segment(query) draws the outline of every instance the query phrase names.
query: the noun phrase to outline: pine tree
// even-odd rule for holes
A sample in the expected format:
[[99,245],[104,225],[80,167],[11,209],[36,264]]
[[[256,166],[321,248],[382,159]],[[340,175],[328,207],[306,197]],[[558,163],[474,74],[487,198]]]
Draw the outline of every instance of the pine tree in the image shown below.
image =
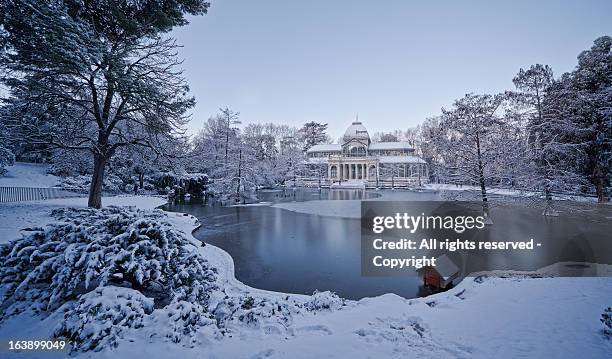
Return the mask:
[[579,138],[585,145],[585,151],[584,172],[590,179],[595,188],[599,203],[609,201],[609,195],[607,191],[612,175],[612,113],[611,109],[612,97],[612,37],[604,36],[595,40],[591,49],[583,52],[578,56],[578,65],[571,75],[572,84],[576,92],[575,95],[580,107],[575,109],[577,125],[581,130]]
[[306,151],[315,145],[328,142],[329,138],[326,132],[328,124],[324,123],[320,123],[312,121],[305,124],[303,126],[299,131],[299,135],[301,140],[303,144],[303,150]]

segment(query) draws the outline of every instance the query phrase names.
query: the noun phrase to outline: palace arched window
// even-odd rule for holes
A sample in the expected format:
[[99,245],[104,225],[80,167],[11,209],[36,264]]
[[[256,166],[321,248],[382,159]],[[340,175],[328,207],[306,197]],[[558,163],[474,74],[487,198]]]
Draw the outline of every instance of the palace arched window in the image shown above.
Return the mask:
[[360,146],[356,146],[351,148],[350,147],[349,155],[353,157],[363,157],[367,154],[366,153],[365,147]]

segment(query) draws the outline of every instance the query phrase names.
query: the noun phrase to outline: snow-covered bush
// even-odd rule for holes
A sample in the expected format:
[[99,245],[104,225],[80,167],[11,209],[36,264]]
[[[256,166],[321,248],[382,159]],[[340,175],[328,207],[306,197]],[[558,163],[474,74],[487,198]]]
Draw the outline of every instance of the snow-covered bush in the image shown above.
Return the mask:
[[93,291],[81,296],[76,306],[65,312],[64,319],[56,329],[54,335],[58,337],[67,338],[74,346],[73,350],[99,350],[106,347],[116,347],[117,340],[121,338],[125,328],[139,328],[143,326],[144,316],[152,313],[154,309],[154,303],[153,299],[145,297],[141,292],[128,288],[109,286],[107,287],[100,287]]
[[158,333],[169,339],[173,342],[177,343],[181,342],[185,344],[190,344],[193,334],[199,329],[206,327],[210,328],[209,332],[215,337],[221,336],[216,326],[217,322],[212,314],[200,304],[183,301],[176,301],[164,308],[162,316],[163,323],[157,327],[162,328],[162,333]]
[[261,297],[246,296],[238,297],[225,296],[225,297],[217,301],[216,304],[211,302],[209,308],[213,313],[218,323],[219,327],[226,331],[230,331],[234,328],[242,328],[246,327],[260,329],[265,327],[278,326],[285,328],[293,322],[293,315],[301,312],[302,304],[288,297],[283,300]]
[[600,322],[601,321],[604,327],[603,331],[606,336],[611,339],[612,339],[612,307],[609,307],[604,310],[604,312],[601,316]]
[[172,324],[168,337],[179,342],[180,336],[194,331],[197,327],[212,324],[214,320],[208,310],[208,300],[211,293],[216,290],[216,270],[210,267],[193,243],[164,220],[166,216],[162,211],[146,211],[114,207],[99,209],[60,209],[51,213],[58,221],[43,228],[34,229],[22,238],[0,249],[0,292],[4,316],[20,313],[29,307],[40,312],[48,312],[60,308],[65,311],[64,320],[56,330],[56,335],[69,338],[77,350],[97,350],[115,343],[125,328],[138,328],[154,308],[163,308]]
[[216,270],[210,268],[191,242],[181,233],[174,230],[171,225],[163,220],[164,214],[160,211],[145,211],[111,207],[100,210],[88,209],[63,209],[54,211],[53,216],[59,221],[41,229],[36,229],[21,239],[11,243],[1,263],[0,270],[0,284],[5,300],[28,303],[38,310],[51,310],[96,288],[109,285],[128,286],[156,299],[156,303],[168,303],[175,300],[184,300],[206,304],[209,291],[215,287]]
[[159,172],[154,174],[153,179],[153,185],[159,192],[167,188],[172,188],[176,186],[180,187],[182,193],[188,193],[195,197],[201,197],[208,188],[210,181],[208,175],[203,173],[193,173],[177,174],[169,172]]
[[309,311],[336,310],[341,308],[344,304],[344,299],[340,298],[337,294],[329,291],[319,292],[320,291],[315,291],[308,301],[303,305]]

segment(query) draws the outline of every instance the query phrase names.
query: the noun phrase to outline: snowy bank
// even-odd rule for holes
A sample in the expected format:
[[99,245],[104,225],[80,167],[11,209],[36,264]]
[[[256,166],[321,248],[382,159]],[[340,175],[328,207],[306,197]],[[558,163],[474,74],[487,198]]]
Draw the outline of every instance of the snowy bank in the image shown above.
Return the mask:
[[[124,328],[116,339],[117,348],[108,348],[98,352],[74,353],[75,358],[212,358],[250,357],[255,358],[365,358],[380,357],[425,358],[493,358],[540,357],[568,358],[585,357],[593,358],[606,357],[612,349],[612,342],[604,337],[599,317],[612,299],[612,278],[531,278],[530,272],[508,273],[508,278],[467,278],[451,291],[427,297],[408,300],[392,294],[341,303],[325,295],[306,296],[272,292],[251,288],[235,279],[233,262],[229,254],[211,245],[203,246],[190,234],[199,224],[194,217],[177,213],[165,213],[165,220],[193,242],[193,247],[216,270],[218,290],[211,299],[219,313],[225,313],[225,323],[222,330],[203,324],[190,338],[168,338],[166,333],[173,331],[174,320],[181,317],[182,309],[152,310],[146,298],[139,298],[144,310],[151,313],[141,326]],[[60,310],[46,317],[28,312],[9,318],[0,324],[0,338],[49,338],[63,318]],[[120,302],[130,298],[123,289],[104,294],[116,297]],[[536,273],[535,277],[550,275],[550,268]],[[96,300],[96,292],[93,297],[81,303],[86,307]],[[31,358],[31,354],[15,354],[10,357]],[[124,205],[129,203],[130,197],[123,197]],[[132,197],[143,207],[142,201]],[[234,303],[224,311],[228,303]]]
[[[48,223],[53,219],[50,216],[52,210],[64,207],[74,207],[79,208],[87,206],[87,198],[78,197],[80,198],[63,198],[38,201],[13,202],[7,203],[0,203],[0,243],[5,243],[11,240],[19,238],[21,229],[42,226]],[[139,209],[152,209],[164,204],[168,201],[164,197],[141,196],[115,196],[113,197],[103,197],[102,202],[104,206],[133,206]]]

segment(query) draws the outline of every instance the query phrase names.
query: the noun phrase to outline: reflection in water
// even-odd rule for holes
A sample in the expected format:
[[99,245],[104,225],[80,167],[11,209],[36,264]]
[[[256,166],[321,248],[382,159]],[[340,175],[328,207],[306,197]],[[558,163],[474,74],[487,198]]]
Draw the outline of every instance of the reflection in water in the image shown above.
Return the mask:
[[[199,218],[203,226],[193,234],[202,241],[221,247],[234,258],[236,278],[248,285],[264,289],[284,292],[309,294],[316,290],[331,290],[344,297],[354,299],[378,295],[391,292],[409,298],[418,296],[421,280],[417,277],[362,277],[360,253],[360,221],[356,219],[330,217],[297,213],[269,206],[245,206],[235,207],[205,206],[198,203],[172,204],[168,210],[189,213]],[[599,208],[606,213],[591,213],[585,216],[564,216],[551,220],[539,215],[541,209],[520,207],[518,203],[492,207],[491,214],[495,222],[485,233],[488,240],[528,240],[532,237],[547,246],[547,251],[511,253],[499,252],[482,259],[486,265],[501,269],[533,270],[561,260],[591,259],[594,252],[605,250],[605,248],[591,248],[587,241],[590,238],[608,238],[610,231],[610,208]],[[375,198],[378,194],[361,190],[287,190],[260,192],[261,201],[279,202],[328,199],[339,200]],[[478,266],[478,259],[459,251],[452,254],[453,260],[465,271]],[[414,200],[434,200],[438,197],[433,193],[415,193]],[[402,199],[407,197],[404,191]]]

